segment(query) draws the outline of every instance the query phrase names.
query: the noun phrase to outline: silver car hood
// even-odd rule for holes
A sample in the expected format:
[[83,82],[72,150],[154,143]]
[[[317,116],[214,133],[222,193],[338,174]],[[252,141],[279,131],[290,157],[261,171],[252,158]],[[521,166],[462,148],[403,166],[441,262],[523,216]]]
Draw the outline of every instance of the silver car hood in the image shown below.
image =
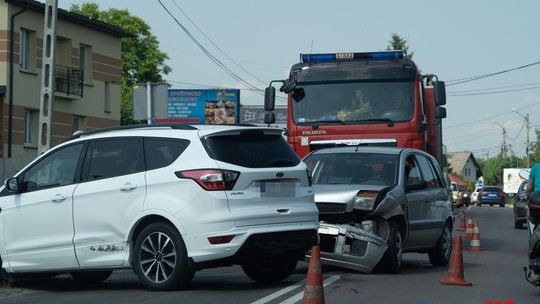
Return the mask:
[[[366,190],[379,191],[388,186],[380,185],[374,185],[352,184],[320,184],[312,186],[315,193],[315,203],[337,203],[350,204],[352,209],[353,200],[357,193],[362,190]],[[349,211],[349,208],[346,209]]]

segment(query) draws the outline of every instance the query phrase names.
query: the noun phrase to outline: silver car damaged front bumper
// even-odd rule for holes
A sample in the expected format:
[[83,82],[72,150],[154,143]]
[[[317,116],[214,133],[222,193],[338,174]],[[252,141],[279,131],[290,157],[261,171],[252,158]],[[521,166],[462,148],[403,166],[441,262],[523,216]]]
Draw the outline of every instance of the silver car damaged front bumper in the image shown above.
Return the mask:
[[366,273],[370,273],[380,260],[388,248],[387,242],[377,235],[370,231],[357,227],[345,224],[340,225],[328,224],[321,221],[319,229],[319,233],[321,250],[321,260],[323,264],[341,267]]

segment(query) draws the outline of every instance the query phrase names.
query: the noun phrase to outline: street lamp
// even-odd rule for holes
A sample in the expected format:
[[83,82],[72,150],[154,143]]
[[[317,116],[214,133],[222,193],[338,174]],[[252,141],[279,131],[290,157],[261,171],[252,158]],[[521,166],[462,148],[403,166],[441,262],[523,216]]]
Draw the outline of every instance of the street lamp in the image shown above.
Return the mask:
[[497,124],[500,128],[501,126],[502,132],[502,136],[501,153],[502,157],[505,157],[506,155],[506,129],[504,126],[497,122],[493,120],[491,120],[492,125],[493,124]]

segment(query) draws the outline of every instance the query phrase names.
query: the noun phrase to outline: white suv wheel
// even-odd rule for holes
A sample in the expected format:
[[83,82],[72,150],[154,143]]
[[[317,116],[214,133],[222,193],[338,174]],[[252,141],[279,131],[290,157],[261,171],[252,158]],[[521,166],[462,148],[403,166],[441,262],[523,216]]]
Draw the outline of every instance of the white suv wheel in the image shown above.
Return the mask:
[[147,236],[143,242],[139,254],[139,265],[147,279],[156,283],[164,282],[170,278],[176,266],[176,249],[174,244],[168,236],[160,232],[156,232]]

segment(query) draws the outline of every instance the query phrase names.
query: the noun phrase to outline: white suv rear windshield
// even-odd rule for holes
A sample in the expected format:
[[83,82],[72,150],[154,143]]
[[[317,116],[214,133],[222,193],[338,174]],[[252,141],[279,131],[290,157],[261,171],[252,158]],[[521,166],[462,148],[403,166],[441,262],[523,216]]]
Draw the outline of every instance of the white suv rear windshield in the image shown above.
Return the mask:
[[277,167],[293,167],[300,163],[300,160],[281,135],[277,134],[266,134],[262,131],[243,131],[238,135],[220,135],[207,137],[202,141],[209,154],[213,159],[232,164],[250,168]]

